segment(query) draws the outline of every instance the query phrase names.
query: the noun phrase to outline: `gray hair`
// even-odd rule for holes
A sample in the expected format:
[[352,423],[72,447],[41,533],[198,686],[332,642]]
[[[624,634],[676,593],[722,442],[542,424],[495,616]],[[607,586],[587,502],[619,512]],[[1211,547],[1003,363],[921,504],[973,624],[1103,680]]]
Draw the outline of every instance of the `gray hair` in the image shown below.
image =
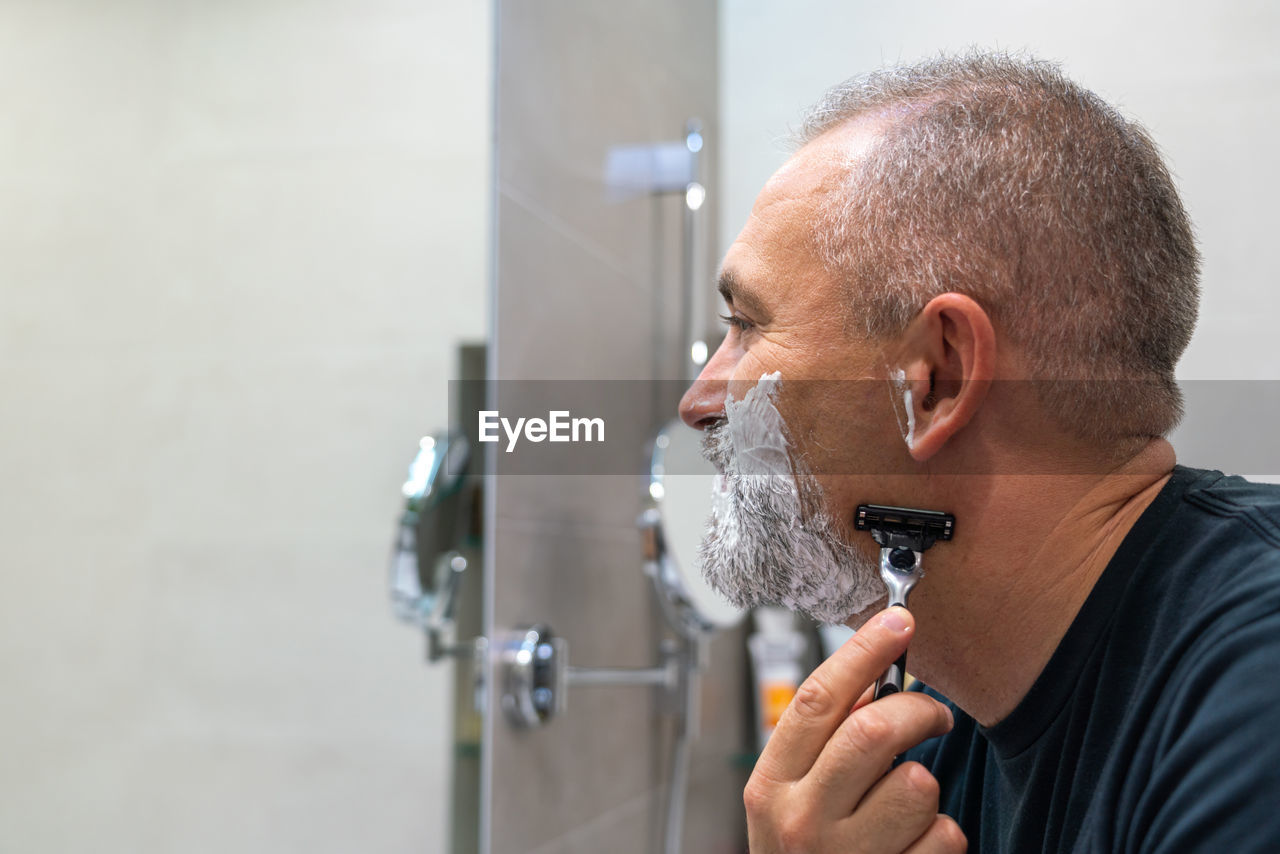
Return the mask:
[[984,306],[998,332],[1019,347],[1027,358],[1041,403],[1059,424],[1076,436],[1106,442],[1167,434],[1182,416],[1182,402],[1173,371],[1194,330],[1199,298],[1199,258],[1190,224],[1169,173],[1148,133],[1092,93],[1068,80],[1057,65],[1018,56],[974,52],[874,72],[835,86],[809,112],[796,141],[802,145],[858,117],[872,117],[888,124],[869,154],[839,177],[839,191],[826,195],[812,235],[818,255],[849,289],[849,300],[871,336],[898,335],[932,298],[947,291],[967,294]]

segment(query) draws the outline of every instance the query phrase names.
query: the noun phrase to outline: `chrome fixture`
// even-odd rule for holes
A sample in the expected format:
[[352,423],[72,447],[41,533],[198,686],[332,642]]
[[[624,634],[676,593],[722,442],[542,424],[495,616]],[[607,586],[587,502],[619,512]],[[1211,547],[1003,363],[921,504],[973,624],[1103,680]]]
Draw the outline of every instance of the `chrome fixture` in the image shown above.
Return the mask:
[[569,685],[598,686],[635,685],[657,687],[669,693],[676,691],[680,683],[680,660],[678,646],[667,641],[661,649],[662,664],[651,668],[593,668],[571,667],[568,662],[568,645],[565,639],[556,637],[548,626],[541,624],[512,632],[501,646],[499,653],[504,679],[503,708],[511,722],[520,728],[536,728],[548,722],[551,717],[564,713]]
[[454,633],[458,593],[462,578],[468,567],[468,558],[455,547],[459,538],[460,491],[470,454],[465,436],[442,432],[422,437],[402,488],[405,504],[398,528],[390,566],[390,593],[394,612],[402,620],[425,630],[428,641],[428,658],[433,661],[446,656],[472,654],[475,644],[458,645]]
[[701,213],[706,199],[706,190],[701,181],[701,153],[704,143],[701,119],[691,118],[686,124],[685,146],[691,160],[690,179],[685,188],[685,199],[683,229],[683,293],[685,312],[686,367],[689,379],[696,379],[707,359],[709,352],[706,334],[705,300],[701,297],[702,289],[700,271],[704,262],[702,255],[706,242],[706,231],[705,215]]

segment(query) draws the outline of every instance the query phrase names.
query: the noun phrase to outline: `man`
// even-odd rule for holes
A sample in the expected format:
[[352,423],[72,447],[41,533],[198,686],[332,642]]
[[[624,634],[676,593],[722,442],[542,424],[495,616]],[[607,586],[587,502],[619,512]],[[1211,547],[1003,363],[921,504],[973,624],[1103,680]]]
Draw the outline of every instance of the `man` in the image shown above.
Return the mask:
[[[836,87],[808,118],[798,151],[768,183],[722,266],[728,336],[680,405],[684,421],[707,431],[706,452],[722,471],[701,559],[709,580],[741,605],[773,600],[859,629],[855,637],[805,681],[758,762],[745,793],[752,851],[1151,851],[1280,851],[1280,515],[1280,490],[1178,466],[1165,436],[1182,413],[1173,370],[1192,333],[1198,302],[1198,258],[1188,221],[1168,173],[1145,132],[1047,64],[996,55],[970,55],[884,71]],[[872,614],[882,597],[875,543],[851,523],[862,502],[942,510],[956,515],[956,537],[929,550],[910,606]],[[872,682],[910,646],[909,669],[930,687],[869,702]]]

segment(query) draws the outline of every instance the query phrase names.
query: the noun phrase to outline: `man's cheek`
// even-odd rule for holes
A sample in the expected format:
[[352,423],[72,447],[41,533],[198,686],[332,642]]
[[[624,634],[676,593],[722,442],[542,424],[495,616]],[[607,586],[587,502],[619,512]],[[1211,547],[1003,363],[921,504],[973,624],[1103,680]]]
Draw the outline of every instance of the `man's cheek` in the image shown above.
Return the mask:
[[839,535],[848,541],[854,532],[851,512],[847,514],[841,508],[853,507],[862,500],[855,500],[858,487],[859,478],[840,473],[824,473],[813,476],[819,491],[820,508],[834,524]]
[[787,373],[781,361],[771,357],[768,346],[758,345],[743,351],[735,366],[729,382],[729,387],[732,397],[737,400],[741,400],[749,390],[757,385],[763,375],[779,372],[782,379],[786,379]]

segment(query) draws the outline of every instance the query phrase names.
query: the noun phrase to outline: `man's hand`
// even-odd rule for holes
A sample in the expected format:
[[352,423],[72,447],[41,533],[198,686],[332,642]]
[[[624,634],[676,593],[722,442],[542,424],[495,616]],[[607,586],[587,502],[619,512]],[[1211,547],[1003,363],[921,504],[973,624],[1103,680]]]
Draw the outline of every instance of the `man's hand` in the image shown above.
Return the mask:
[[905,651],[914,631],[914,620],[904,608],[892,608],[873,618],[802,684],[759,759],[744,793],[752,854],[847,854],[851,852],[964,852],[968,846],[962,831],[951,818],[938,814],[939,783],[920,763],[906,763],[890,770],[895,756],[925,740],[949,731],[954,723],[948,708],[924,694],[901,692],[870,703],[876,678]]

